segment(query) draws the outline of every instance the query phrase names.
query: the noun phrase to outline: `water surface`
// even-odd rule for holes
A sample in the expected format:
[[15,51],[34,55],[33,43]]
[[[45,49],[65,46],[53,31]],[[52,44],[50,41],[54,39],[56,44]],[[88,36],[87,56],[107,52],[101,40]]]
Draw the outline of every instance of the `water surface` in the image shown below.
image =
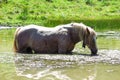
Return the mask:
[[[99,49],[98,54],[100,55],[96,56],[90,56],[90,52],[89,49],[83,49],[81,45],[81,43],[78,43],[73,51],[73,54],[71,55],[59,54],[15,54],[10,50],[12,42],[12,39],[4,38],[3,37],[4,40],[1,39],[0,41],[2,41],[1,46],[3,45],[6,46],[0,53],[0,79],[3,80],[120,80],[120,75],[119,77],[120,71],[120,33],[118,32],[110,31],[108,32],[98,32],[98,37],[97,41]],[[10,39],[10,44],[9,42]]]

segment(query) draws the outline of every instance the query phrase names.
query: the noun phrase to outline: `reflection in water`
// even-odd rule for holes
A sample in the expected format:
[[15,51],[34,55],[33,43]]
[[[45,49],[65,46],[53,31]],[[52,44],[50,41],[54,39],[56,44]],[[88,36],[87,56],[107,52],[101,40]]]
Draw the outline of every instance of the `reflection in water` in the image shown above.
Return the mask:
[[[63,71],[51,71],[51,69],[47,69],[40,71],[34,74],[24,74],[24,72],[21,73],[17,72],[18,74],[18,76],[23,76],[28,78],[39,79],[44,78],[42,77],[50,76],[51,75],[60,80],[71,80],[69,77],[64,74],[60,73]],[[50,77],[46,77],[49,79],[50,79]],[[51,79],[52,79],[52,78],[51,77]]]
[[[57,55],[53,54],[55,55],[49,54],[17,54],[15,57],[15,62],[17,74],[19,76],[23,76],[29,78],[36,79],[40,79],[44,80],[48,79],[59,80],[73,80],[73,76],[81,75],[81,80],[95,80],[99,73],[97,73],[97,68],[98,63],[102,63],[100,62],[107,63],[116,64],[120,64],[120,51],[116,50],[99,50],[99,56],[95,56],[81,55],[59,55],[61,54]],[[110,71],[109,72],[113,70],[106,70],[108,71],[106,72]],[[85,69],[85,65],[89,67],[87,67]],[[75,72],[74,74],[74,68],[75,70],[76,68]],[[84,73],[82,72],[83,70],[84,72]],[[71,76],[72,74],[72,78]],[[76,74],[77,73],[79,74]]]
[[87,77],[87,78],[82,79],[85,80],[95,80],[96,78],[96,73],[92,74],[88,76]]
[[[69,65],[73,63],[71,62],[65,61],[56,59],[56,60],[53,58],[53,59],[51,58],[50,60],[50,57],[46,57],[51,55],[45,55],[47,56],[41,55],[34,55],[20,54],[16,56],[15,59],[16,69],[18,77],[19,76],[23,76],[29,78],[37,79],[46,78],[51,78],[52,80],[52,76],[54,80],[55,78],[61,80],[71,80],[69,77],[64,74],[63,75],[64,70],[56,70],[54,69],[61,68],[67,66],[71,66]],[[54,56],[52,57],[55,57],[55,56]],[[30,69],[30,73],[29,71]],[[57,54],[56,56],[57,57]]]
[[120,32],[110,31],[106,32],[97,32],[97,36],[100,37],[113,38],[120,39]]

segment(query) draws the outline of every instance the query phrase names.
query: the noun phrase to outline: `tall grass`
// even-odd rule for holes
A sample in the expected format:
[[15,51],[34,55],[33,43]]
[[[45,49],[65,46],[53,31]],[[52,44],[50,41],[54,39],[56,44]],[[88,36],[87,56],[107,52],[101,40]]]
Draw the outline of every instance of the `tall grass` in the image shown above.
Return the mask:
[[119,26],[120,16],[120,9],[119,4],[120,6],[119,0],[81,0],[7,0],[7,3],[4,2],[4,0],[0,4],[0,25],[14,26],[18,26],[30,24],[35,24],[45,26],[55,26],[60,24],[64,24],[70,22],[83,22],[88,25],[91,26],[92,26],[96,29],[116,29],[120,28]]

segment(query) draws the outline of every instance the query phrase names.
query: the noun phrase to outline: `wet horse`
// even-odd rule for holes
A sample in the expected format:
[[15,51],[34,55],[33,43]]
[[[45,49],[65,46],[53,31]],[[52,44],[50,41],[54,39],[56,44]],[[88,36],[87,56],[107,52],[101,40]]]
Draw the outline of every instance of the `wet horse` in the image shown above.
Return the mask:
[[97,48],[96,41],[96,32],[91,28],[87,26],[82,23],[69,23],[71,24],[60,25],[53,28],[48,28],[40,26],[34,25],[29,25],[24,27],[20,27],[16,29],[14,40],[14,51],[20,53],[32,53],[34,51],[36,53],[61,53],[59,54],[67,53],[71,53],[71,52],[74,48],[76,43],[83,41],[83,45],[81,45],[85,48],[86,45],[91,51],[91,55],[96,55],[98,50]]

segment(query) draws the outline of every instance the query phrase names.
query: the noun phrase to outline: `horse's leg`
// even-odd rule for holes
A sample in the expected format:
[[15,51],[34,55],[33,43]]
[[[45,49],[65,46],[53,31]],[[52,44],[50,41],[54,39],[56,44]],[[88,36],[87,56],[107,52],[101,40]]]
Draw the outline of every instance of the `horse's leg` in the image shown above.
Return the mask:
[[27,53],[26,49],[20,49],[16,52],[21,53]]
[[31,51],[30,48],[26,47],[28,46],[22,45],[22,43],[20,44],[18,44],[18,51],[16,52],[21,53],[27,53]]
[[32,53],[32,49],[29,47],[26,48],[26,53]]
[[17,44],[17,52],[20,53],[27,53],[27,41],[23,40],[23,38],[20,38],[18,35]]
[[71,44],[70,42],[69,47],[67,51],[67,54],[72,54],[72,50],[73,50],[75,46],[72,42]]

